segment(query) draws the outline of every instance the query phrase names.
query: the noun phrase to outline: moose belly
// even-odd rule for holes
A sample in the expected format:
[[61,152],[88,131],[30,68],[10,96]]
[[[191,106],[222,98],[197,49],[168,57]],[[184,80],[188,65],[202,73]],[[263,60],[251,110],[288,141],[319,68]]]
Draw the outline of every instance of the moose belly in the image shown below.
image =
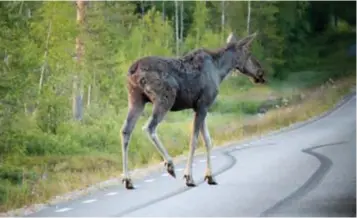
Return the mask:
[[194,109],[195,105],[196,107],[197,96],[192,93],[187,92],[183,91],[181,91],[177,93],[174,104],[173,105],[170,110],[171,111],[178,111],[188,109]]
[[193,108],[193,106],[192,102],[188,101],[184,99],[178,98],[176,98],[175,102],[171,108],[170,111],[179,111],[187,109],[189,109]]
[[191,109],[195,110],[196,108],[201,106],[210,107],[214,102],[219,91],[215,90],[214,91],[210,90],[200,89],[202,90],[195,90],[196,92],[178,92],[174,103],[170,110],[171,111],[178,111],[187,109]]

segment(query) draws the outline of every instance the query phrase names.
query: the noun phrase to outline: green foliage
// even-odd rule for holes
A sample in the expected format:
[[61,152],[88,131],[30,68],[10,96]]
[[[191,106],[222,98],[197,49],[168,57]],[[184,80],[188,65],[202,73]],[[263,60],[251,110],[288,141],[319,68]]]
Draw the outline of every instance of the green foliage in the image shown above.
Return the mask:
[[189,33],[186,39],[184,51],[184,53],[188,52],[190,49],[202,47],[202,40],[205,35],[205,31],[207,30],[206,26],[209,19],[209,15],[208,10],[205,6],[205,2],[201,1],[196,1],[195,4],[193,15],[195,19],[194,20],[191,27],[191,31]]
[[209,111],[211,112],[228,113],[232,113],[236,115],[253,115],[257,113],[260,107],[261,103],[260,101],[242,101],[238,99],[232,100],[218,98],[214,105],[211,107]]
[[256,30],[259,32],[258,39],[257,43],[259,48],[257,54],[257,58],[260,60],[264,60],[265,67],[271,72],[271,71],[279,69],[284,63],[286,61],[283,57],[283,49],[285,48],[280,45],[284,42],[284,37],[279,32],[279,27],[277,26],[279,11],[278,2],[252,2],[252,17],[258,17],[252,20],[252,30]]
[[[84,24],[76,24],[76,2],[36,2],[15,1],[0,3],[0,126],[0,203],[9,202],[9,196],[30,196],[33,183],[47,166],[49,171],[62,173],[100,170],[112,167],[121,168],[120,129],[127,112],[126,74],[129,67],[137,59],[150,55],[173,57],[176,51],[175,30],[175,3],[170,1],[160,2],[126,2],[118,1],[100,2],[88,1],[85,7]],[[261,1],[251,3],[250,33],[257,32],[258,36],[253,45],[252,52],[262,64],[269,77],[271,88],[308,88],[355,73],[355,57],[348,56],[347,48],[355,43],[355,3],[317,2],[306,1],[298,2],[279,2]],[[240,38],[247,36],[248,1],[225,1],[225,25],[221,27],[222,11],[222,2],[184,1],[183,22],[183,37],[179,43],[182,54],[201,47],[212,49],[222,46],[231,30]],[[222,83],[218,99],[210,110],[223,118],[257,114],[264,100],[256,100],[247,95],[243,100],[236,95],[250,91],[254,86],[250,80],[242,74],[228,78]],[[189,135],[187,121],[191,119],[192,111],[169,113],[158,130],[163,141],[174,154],[180,154],[188,145]],[[160,158],[140,128],[151,113],[149,104],[133,133],[130,149],[130,165],[142,164]],[[73,78],[77,74],[80,79],[79,89],[84,113],[83,121],[73,122]],[[84,54],[80,66],[76,60],[76,40],[78,36],[84,44]],[[17,205],[27,203],[19,200]],[[171,134],[164,134],[169,129]]]
[[0,169],[0,180],[6,180],[12,183],[13,184],[19,184],[23,183],[24,180],[35,180],[37,177],[36,173],[32,172],[24,171],[24,169],[13,167],[1,166]]
[[169,21],[163,21],[161,17],[160,12],[155,10],[155,7],[147,12],[147,14],[143,17],[142,26],[137,26],[133,32],[138,35],[141,35],[142,39],[142,44],[140,45],[146,44],[143,46],[142,54],[143,56],[147,55],[151,55],[153,52],[158,55],[163,56],[168,56],[172,55],[172,48],[174,44],[173,37],[173,29]]

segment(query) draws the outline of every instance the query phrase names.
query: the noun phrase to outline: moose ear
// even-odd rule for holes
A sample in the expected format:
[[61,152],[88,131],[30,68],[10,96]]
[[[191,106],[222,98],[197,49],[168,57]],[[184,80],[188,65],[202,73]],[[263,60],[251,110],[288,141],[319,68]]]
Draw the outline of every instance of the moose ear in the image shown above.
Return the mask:
[[230,33],[228,37],[227,38],[226,42],[227,44],[230,43],[237,42],[238,41],[235,35],[233,34],[235,33]]
[[252,43],[255,38],[257,34],[257,32],[254,33],[248,36],[237,42],[237,45],[240,47],[250,48]]

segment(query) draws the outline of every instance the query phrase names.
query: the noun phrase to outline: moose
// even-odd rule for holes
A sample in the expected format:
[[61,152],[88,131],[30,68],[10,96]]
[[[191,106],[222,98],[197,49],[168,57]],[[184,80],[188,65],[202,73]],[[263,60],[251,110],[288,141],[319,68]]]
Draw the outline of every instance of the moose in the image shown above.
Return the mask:
[[211,156],[212,143],[206,121],[208,110],[215,100],[218,94],[221,82],[235,69],[252,79],[254,83],[261,84],[265,83],[264,76],[265,72],[256,58],[251,53],[251,45],[257,34],[255,33],[239,40],[232,34],[227,39],[226,44],[222,47],[215,50],[210,50],[203,48],[197,49],[177,58],[171,58],[155,56],[146,56],[135,61],[129,68],[127,75],[128,107],[128,112],[121,131],[123,175],[122,181],[127,189],[135,189],[128,172],[128,148],[131,135],[138,119],[142,113],[147,102],[153,103],[152,113],[147,123],[143,128],[146,132],[150,140],[162,156],[167,171],[172,177],[176,178],[174,166],[172,158],[167,151],[157,135],[156,130],[159,124],[164,118],[169,111],[173,112],[188,109],[194,110],[193,129],[192,136],[190,141],[188,158],[183,177],[186,181],[186,186],[191,187],[196,186],[192,176],[192,166],[195,149],[197,145],[199,135],[202,136],[205,146],[207,159],[204,180],[210,185],[218,185],[212,175]]

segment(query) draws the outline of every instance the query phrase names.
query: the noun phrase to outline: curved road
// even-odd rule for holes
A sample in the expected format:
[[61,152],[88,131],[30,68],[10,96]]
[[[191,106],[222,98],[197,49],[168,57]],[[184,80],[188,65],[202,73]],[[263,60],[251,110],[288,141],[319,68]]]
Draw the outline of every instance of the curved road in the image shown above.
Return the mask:
[[162,166],[161,171],[152,174],[141,180],[133,180],[138,189],[129,191],[120,186],[116,186],[87,195],[72,201],[48,207],[29,216],[162,216],[356,216],[356,99],[354,95],[335,110],[320,119],[280,133],[272,134],[260,139],[244,144],[215,149],[212,153],[213,157],[212,162],[218,185],[210,186],[202,182],[205,165],[205,156],[196,156],[193,176],[198,186],[193,188],[187,188],[182,178],[184,162],[176,163],[177,180],[166,175]]

